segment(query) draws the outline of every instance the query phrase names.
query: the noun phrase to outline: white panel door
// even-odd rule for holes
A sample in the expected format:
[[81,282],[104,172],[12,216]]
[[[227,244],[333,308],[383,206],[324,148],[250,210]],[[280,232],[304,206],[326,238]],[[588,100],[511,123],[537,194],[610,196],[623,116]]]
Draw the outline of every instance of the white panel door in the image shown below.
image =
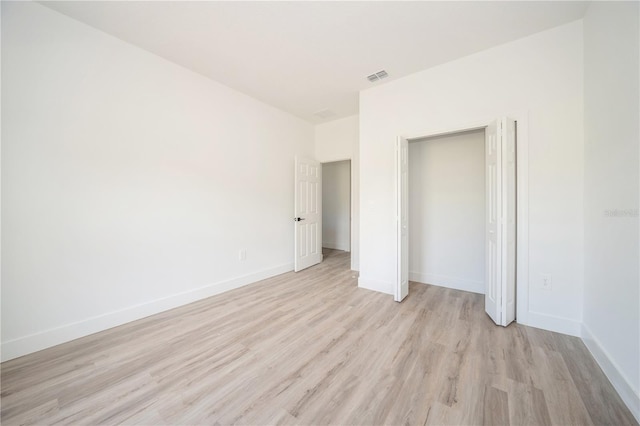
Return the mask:
[[515,319],[516,258],[516,123],[512,120],[503,118],[490,124],[485,130],[486,186],[486,239],[485,310],[496,324],[506,326]]
[[409,260],[408,197],[408,140],[398,137],[396,151],[397,175],[397,279],[394,300],[398,302],[402,301],[408,294],[409,290],[409,282],[408,278],[409,272]]
[[321,165],[318,161],[295,157],[295,193],[294,226],[295,249],[294,268],[296,272],[322,262],[322,182]]

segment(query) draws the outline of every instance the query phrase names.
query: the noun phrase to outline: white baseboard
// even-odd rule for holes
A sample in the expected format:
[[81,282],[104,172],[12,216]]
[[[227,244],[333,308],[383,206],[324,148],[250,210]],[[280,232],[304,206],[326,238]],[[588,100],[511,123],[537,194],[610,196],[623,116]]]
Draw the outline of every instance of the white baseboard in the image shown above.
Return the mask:
[[630,383],[615,362],[586,325],[582,322],[582,339],[594,358],[616,390],[635,418],[640,424],[640,397],[639,390],[634,390]]
[[577,337],[581,337],[581,322],[567,318],[559,317],[555,316],[532,311],[528,311],[526,324],[518,320],[517,322],[524,325],[569,335]]
[[360,276],[358,279],[358,287],[383,293],[393,295],[394,291],[394,283],[385,281],[370,279]]
[[1,343],[1,360],[5,361],[44,349],[120,325],[187,304],[234,289],[293,270],[293,264],[289,263],[228,280],[208,285],[195,289],[129,307],[93,317]]
[[421,283],[460,290],[476,293],[483,294],[485,293],[485,286],[483,281],[470,280],[441,275],[415,272],[409,272],[409,280]]
[[349,243],[347,242],[329,242],[323,241],[322,245],[324,249],[325,248],[339,250],[349,252],[350,250]]

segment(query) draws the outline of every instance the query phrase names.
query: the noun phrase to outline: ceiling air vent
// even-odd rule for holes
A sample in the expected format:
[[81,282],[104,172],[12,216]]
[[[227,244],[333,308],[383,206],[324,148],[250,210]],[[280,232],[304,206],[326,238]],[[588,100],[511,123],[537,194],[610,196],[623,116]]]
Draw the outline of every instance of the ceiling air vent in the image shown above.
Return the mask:
[[313,114],[316,116],[323,119],[331,118],[337,115],[333,111],[326,109],[324,110],[322,110],[315,113]]
[[384,78],[388,77],[388,73],[384,70],[382,70],[380,71],[375,73],[368,76],[367,75],[367,79],[371,82],[374,82]]

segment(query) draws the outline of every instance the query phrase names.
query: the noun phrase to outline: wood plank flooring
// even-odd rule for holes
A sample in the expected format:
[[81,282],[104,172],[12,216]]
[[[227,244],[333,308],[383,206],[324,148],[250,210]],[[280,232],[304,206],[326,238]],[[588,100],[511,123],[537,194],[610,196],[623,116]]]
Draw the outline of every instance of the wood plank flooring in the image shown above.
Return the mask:
[[412,282],[410,296],[400,305],[389,296],[357,288],[356,274],[349,270],[348,253],[327,251],[324,263],[298,274],[290,273],[1,364],[1,424],[284,424],[441,425],[445,424],[530,425],[614,425],[637,424],[580,339],[513,324],[506,328],[495,326],[484,313],[483,296]]

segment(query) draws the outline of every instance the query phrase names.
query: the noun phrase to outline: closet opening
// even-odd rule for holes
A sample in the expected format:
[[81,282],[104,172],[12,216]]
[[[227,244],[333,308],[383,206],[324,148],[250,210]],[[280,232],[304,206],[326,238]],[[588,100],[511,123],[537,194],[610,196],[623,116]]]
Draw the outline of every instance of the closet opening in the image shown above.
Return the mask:
[[517,262],[518,203],[517,136],[516,120],[501,118],[486,125],[410,138],[398,138],[396,150],[397,183],[397,279],[394,299],[401,302],[409,294],[409,280],[440,286],[484,294],[486,312],[496,324],[504,326],[515,320],[516,306]]
[[484,294],[485,268],[485,135],[484,128],[463,132],[412,140],[409,144],[409,280],[417,282]]

